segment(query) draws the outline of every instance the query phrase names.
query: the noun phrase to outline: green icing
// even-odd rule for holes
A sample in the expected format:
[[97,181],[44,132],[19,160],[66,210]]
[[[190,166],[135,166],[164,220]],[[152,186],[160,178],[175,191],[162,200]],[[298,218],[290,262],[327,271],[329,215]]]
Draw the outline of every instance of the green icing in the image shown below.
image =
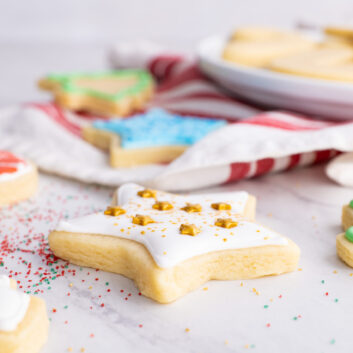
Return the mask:
[[353,243],[353,226],[352,226],[348,228],[345,233],[345,236],[347,240]]
[[[52,74],[46,77],[48,80],[55,81],[59,83],[63,91],[75,94],[88,95],[106,100],[117,101],[130,95],[137,94],[149,87],[153,82],[153,78],[147,71],[135,69],[129,69],[125,70],[113,71],[94,73],[82,73],[60,74]],[[110,94],[92,89],[79,87],[75,85],[75,80],[80,79],[98,79],[111,78],[124,79],[132,77],[130,78],[136,78],[136,83],[132,86],[113,94]]]
[[349,204],[349,207],[353,209],[353,200],[351,200]]

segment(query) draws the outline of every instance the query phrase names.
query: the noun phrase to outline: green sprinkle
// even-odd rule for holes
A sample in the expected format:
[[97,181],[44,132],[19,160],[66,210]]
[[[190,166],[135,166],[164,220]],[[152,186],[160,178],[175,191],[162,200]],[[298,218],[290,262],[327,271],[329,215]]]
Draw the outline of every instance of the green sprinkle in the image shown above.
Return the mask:
[[109,282],[106,282],[105,285],[108,286],[109,284]]
[[345,237],[349,242],[353,242],[353,226],[352,226],[348,228],[345,233]]
[[295,322],[298,318],[297,317],[293,317],[293,319]]
[[337,303],[339,300],[340,299],[336,298],[333,300]]
[[336,340],[335,342],[335,339],[332,339],[330,342],[330,344],[335,344]]
[[65,304],[64,309],[67,309],[68,307],[68,305],[66,305]]
[[323,280],[320,282],[323,284],[326,282]]
[[352,208],[353,208],[353,200],[351,200],[349,204],[349,207]]
[[266,310],[269,306],[270,305],[264,305],[264,307]]

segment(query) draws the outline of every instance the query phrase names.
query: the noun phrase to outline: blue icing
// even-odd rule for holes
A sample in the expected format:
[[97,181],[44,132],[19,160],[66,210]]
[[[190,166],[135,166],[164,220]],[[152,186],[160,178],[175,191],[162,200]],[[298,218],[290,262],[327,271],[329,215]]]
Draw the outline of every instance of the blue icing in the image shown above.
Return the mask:
[[98,129],[105,130],[116,133],[120,136],[122,148],[129,149],[159,146],[178,145],[191,145],[198,141],[211,132],[226,124],[226,122],[221,120],[199,118],[180,116],[172,114],[160,109],[155,109],[144,114],[136,115],[130,118],[119,120],[116,119],[107,121],[100,120],[93,123],[93,127]]

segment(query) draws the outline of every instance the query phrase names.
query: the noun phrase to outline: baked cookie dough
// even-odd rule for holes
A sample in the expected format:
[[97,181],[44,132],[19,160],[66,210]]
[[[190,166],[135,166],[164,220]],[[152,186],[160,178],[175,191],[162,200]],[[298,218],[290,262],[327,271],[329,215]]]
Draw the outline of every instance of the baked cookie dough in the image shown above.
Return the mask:
[[169,162],[173,160],[183,153],[186,149],[209,133],[225,125],[225,121],[213,119],[207,119],[174,115],[160,109],[153,109],[147,113],[133,116],[132,118],[117,120],[117,119],[105,121],[103,120],[97,121],[83,128],[82,135],[85,140],[100,148],[109,151],[110,159],[110,165],[113,167],[127,167],[144,164],[159,163]]
[[349,204],[343,206],[342,211],[342,226],[344,230],[346,230],[350,227],[353,226],[353,200],[351,200]]
[[67,221],[61,221],[56,230],[49,235],[49,244],[55,255],[78,265],[91,267],[120,274],[132,279],[142,294],[161,303],[170,303],[210,280],[228,280],[245,279],[285,273],[296,269],[300,252],[298,247],[292,241],[269,229],[251,221],[246,217],[253,218],[255,211],[255,198],[244,191],[231,193],[191,195],[176,195],[154,190],[149,190],[135,184],[124,184],[117,192],[115,206],[109,206],[105,211]]
[[0,274],[0,353],[38,353],[47,340],[48,335],[49,321],[47,316],[45,303],[42,299],[22,293],[16,290],[16,286],[15,281],[11,280],[6,276]]
[[125,116],[130,114],[134,111],[142,108],[151,97],[154,90],[154,82],[151,75],[147,72],[143,70],[119,70],[99,73],[51,75],[39,81],[38,85],[42,89],[47,90],[52,92],[56,103],[65,108],[77,111],[83,111],[104,116]]
[[348,265],[353,268],[353,226],[350,226],[352,227],[347,228],[345,232],[338,235],[336,239],[336,247],[338,256]]
[[270,28],[252,27],[243,27],[245,28],[240,28],[232,35],[231,39],[226,45],[223,52],[223,59],[239,64],[256,67],[266,67],[275,59],[288,56],[305,51],[315,46],[315,42],[298,33],[282,31]]
[[328,35],[335,37],[341,38],[345,40],[348,40],[353,42],[353,29],[352,27],[342,26],[327,26],[324,30],[324,32]]
[[0,206],[2,206],[25,200],[34,195],[37,189],[38,175],[36,167],[31,163],[20,158],[7,151],[0,151]]
[[353,82],[353,48],[341,45],[334,46],[322,46],[305,52],[290,56],[273,60],[269,66],[269,69],[288,74],[314,78],[319,79],[334,80],[338,81]]

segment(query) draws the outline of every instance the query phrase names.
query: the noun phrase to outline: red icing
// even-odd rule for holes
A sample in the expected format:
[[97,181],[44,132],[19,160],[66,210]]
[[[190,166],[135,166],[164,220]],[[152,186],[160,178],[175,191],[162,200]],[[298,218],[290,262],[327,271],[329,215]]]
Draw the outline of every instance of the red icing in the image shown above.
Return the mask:
[[1,151],[0,149],[0,174],[7,173],[15,173],[18,169],[18,164],[21,163],[25,163],[23,160],[17,157],[11,153],[7,151]]

